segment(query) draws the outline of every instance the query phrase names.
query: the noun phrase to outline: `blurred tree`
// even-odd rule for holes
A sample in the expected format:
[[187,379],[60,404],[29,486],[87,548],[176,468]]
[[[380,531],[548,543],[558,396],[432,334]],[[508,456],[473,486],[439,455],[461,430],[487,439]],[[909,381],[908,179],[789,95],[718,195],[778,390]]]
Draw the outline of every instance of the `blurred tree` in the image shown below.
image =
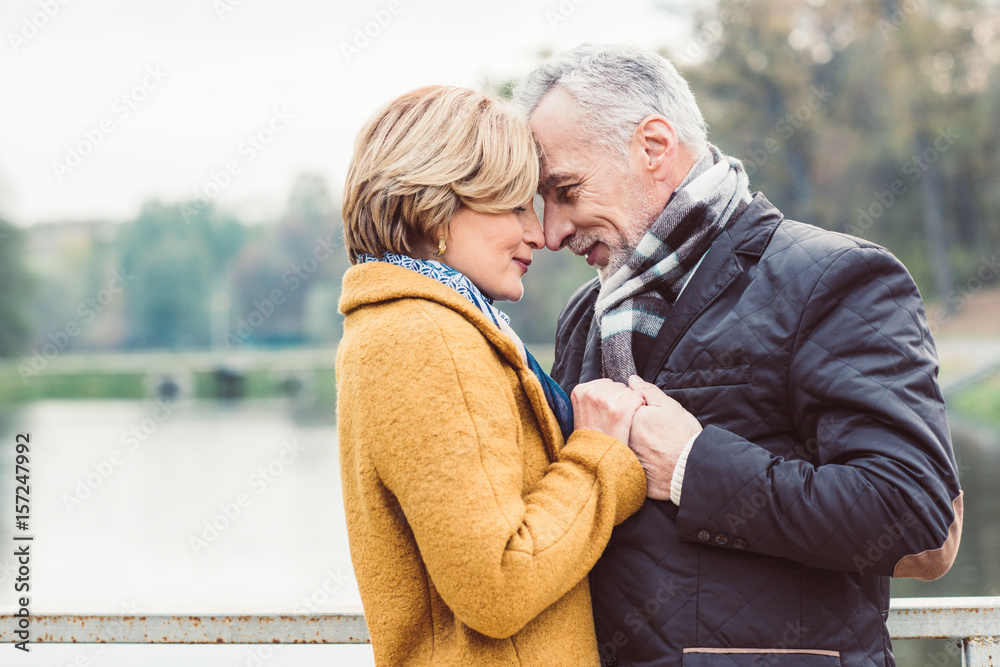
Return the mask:
[[312,341],[332,341],[339,335],[340,329],[336,303],[340,288],[340,278],[348,265],[340,227],[340,220],[323,176],[302,174],[294,182],[285,212],[275,227],[263,231],[260,239],[244,247],[234,266],[231,277],[233,300],[232,324],[226,340],[229,345],[246,344],[286,345]]
[[[29,256],[33,272],[38,278],[39,285],[31,304],[31,318],[36,332],[29,346],[36,352],[52,343],[59,351],[111,347],[121,342],[120,331],[122,304],[118,295],[106,292],[102,303],[98,302],[108,274],[116,261],[109,247],[110,224],[91,222],[87,223],[45,223],[35,225],[25,231],[32,251]],[[66,334],[67,328],[76,335]]]
[[754,189],[760,189],[790,217],[864,237],[886,245],[903,259],[925,291],[944,299],[954,293],[953,260],[989,250],[1000,237],[995,225],[984,224],[999,214],[993,186],[998,165],[997,72],[1000,56],[993,37],[999,33],[997,11],[987,3],[968,0],[934,3],[861,0],[828,4],[815,0],[721,0],[712,11],[697,15],[692,46],[676,49],[712,129],[712,138],[722,149],[743,159]]
[[117,241],[122,273],[129,278],[126,300],[127,324],[126,345],[130,347],[184,348],[207,346],[210,340],[209,304],[217,285],[221,285],[233,257],[240,249],[246,234],[246,228],[235,219],[221,216],[211,207],[202,208],[196,215],[185,214],[183,205],[168,205],[154,201],[146,204],[137,219],[123,228]]
[[295,261],[289,252],[275,243],[270,235],[263,235],[244,246],[231,268],[230,285],[232,296],[231,322],[224,339],[226,346],[296,344],[304,341],[303,317],[304,303],[302,281],[291,268]]
[[173,237],[158,239],[154,252],[147,253],[137,265],[131,275],[135,285],[129,287],[128,301],[131,318],[129,343],[134,346],[175,349],[206,346],[209,341],[209,326],[208,313],[209,295],[208,266],[202,249]]
[[318,237],[338,228],[339,219],[326,183],[322,176],[311,174],[303,174],[298,176],[293,184],[284,215],[278,225],[277,234],[281,245],[295,257],[303,257],[312,253],[315,249]]
[[24,240],[22,231],[0,218],[0,357],[12,356],[24,352],[32,331],[29,315],[29,307],[36,284],[24,264]]

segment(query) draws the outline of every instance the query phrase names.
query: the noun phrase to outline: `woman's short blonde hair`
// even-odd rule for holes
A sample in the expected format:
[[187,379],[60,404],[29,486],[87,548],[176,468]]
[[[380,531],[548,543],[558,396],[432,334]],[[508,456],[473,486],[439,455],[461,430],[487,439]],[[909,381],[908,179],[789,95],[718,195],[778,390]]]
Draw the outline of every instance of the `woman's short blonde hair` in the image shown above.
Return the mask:
[[501,213],[530,203],[537,186],[539,171],[539,150],[525,118],[513,106],[470,89],[442,86],[416,89],[390,102],[367,122],[358,136],[346,182],[342,209],[346,246],[353,264],[362,252],[381,257],[386,251],[409,255],[424,238],[436,247],[438,237],[447,236],[450,219],[463,206],[485,213]]

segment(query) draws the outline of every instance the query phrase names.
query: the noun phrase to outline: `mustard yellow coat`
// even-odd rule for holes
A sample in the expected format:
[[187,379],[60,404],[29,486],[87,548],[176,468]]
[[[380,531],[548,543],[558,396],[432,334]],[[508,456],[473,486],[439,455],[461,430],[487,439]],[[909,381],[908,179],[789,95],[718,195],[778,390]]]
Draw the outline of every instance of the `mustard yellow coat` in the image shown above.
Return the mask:
[[604,548],[613,527],[638,510],[645,498],[645,475],[634,454],[618,440],[591,430],[574,431],[565,445],[540,384],[520,356],[514,343],[458,292],[407,269],[379,262],[355,266],[346,273],[340,309],[347,317],[337,359],[338,421],[342,481],[351,553],[377,663],[384,666],[598,665],[587,574]]

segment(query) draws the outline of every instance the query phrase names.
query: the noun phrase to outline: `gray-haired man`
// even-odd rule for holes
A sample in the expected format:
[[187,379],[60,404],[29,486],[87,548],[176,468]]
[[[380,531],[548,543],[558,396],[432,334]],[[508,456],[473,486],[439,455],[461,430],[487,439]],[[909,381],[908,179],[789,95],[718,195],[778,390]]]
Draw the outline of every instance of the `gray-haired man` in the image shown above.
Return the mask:
[[647,471],[649,498],[641,511],[617,528],[591,579],[597,635],[605,665],[894,665],[885,621],[891,576],[935,578],[947,571],[955,556],[961,532],[962,498],[937,379],[937,360],[918,291],[903,266],[882,247],[786,219],[761,194],[751,195],[742,165],[707,142],[705,123],[687,84],[668,61],[652,53],[621,47],[584,46],[550,60],[531,74],[515,92],[544,151],[541,181],[547,246],[584,255],[600,276],[578,290],[560,316],[553,376],[566,389],[601,376],[628,383],[647,398],[634,420],[629,442]]

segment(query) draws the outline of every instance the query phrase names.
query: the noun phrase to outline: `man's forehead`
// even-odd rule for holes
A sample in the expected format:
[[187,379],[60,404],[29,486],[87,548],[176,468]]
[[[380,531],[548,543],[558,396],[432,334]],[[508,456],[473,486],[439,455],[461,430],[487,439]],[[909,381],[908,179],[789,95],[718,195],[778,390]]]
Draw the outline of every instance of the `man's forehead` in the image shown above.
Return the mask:
[[531,115],[529,123],[536,136],[543,145],[558,140],[564,141],[571,135],[575,135],[578,122],[577,103],[570,94],[562,88],[556,87],[545,94]]
[[556,186],[561,182],[575,178],[575,172],[579,165],[575,164],[581,156],[581,133],[578,127],[578,117],[575,101],[570,94],[558,86],[545,95],[531,115],[530,125],[542,149],[539,193]]
[[551,189],[567,183],[580,181],[594,166],[595,154],[591,147],[568,140],[564,142],[558,142],[553,146],[551,151],[546,151],[543,145],[543,153],[541,158],[538,189],[538,193],[544,193]]

